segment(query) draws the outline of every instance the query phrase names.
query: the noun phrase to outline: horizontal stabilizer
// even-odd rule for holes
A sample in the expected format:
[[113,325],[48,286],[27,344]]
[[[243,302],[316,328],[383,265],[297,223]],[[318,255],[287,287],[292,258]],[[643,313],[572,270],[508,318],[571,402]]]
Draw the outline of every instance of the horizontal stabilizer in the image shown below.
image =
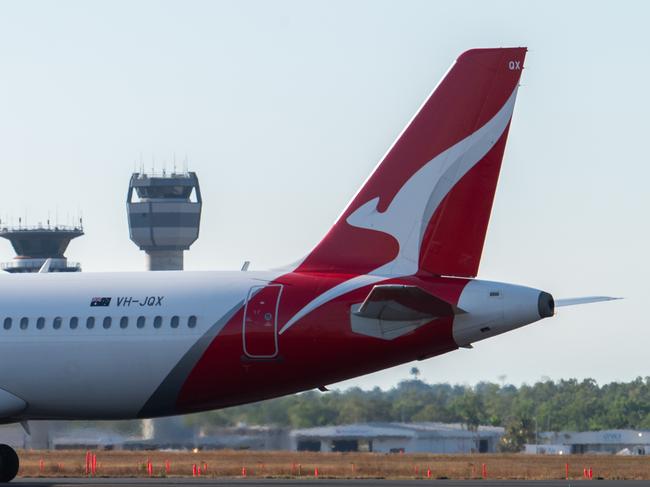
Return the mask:
[[461,309],[450,303],[432,295],[419,287],[410,285],[384,284],[386,285],[375,285],[358,310],[354,312],[355,315],[366,318],[378,319],[384,321],[408,321],[427,320],[464,313]]
[[578,305],[599,302],[615,300],[624,299],[619,297],[599,296],[590,296],[586,297],[582,297],[559,299],[555,300],[555,308],[560,307]]

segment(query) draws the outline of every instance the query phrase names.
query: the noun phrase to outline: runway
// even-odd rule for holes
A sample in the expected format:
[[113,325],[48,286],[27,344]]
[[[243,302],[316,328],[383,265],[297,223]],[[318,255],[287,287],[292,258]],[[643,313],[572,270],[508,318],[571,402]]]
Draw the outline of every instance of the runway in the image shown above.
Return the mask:
[[[419,480],[347,479],[250,479],[179,479],[173,478],[155,479],[107,478],[96,478],[91,480],[84,478],[40,478],[36,479],[22,478],[11,482],[21,487],[107,487],[111,486],[122,487],[195,487],[218,486],[265,487],[314,487],[315,485],[337,487],[367,487],[371,486],[390,487],[418,487],[422,486],[449,487],[551,487],[566,487],[573,486],[586,482],[581,480],[555,480],[551,481],[513,480]],[[606,487],[631,486],[650,486],[650,481],[601,480],[596,482],[598,486]]]

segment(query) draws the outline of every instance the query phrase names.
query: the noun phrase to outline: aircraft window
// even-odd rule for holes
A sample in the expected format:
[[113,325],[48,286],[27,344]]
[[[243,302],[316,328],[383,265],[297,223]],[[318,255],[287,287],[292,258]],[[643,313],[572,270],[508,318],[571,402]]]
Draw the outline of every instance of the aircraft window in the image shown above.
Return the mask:
[[124,316],[120,318],[120,326],[123,330],[124,329],[128,327],[128,317]]
[[88,317],[86,321],[86,326],[89,330],[90,329],[94,328],[95,322],[95,318],[93,317]]
[[197,323],[197,319],[196,316],[193,315],[189,317],[188,320],[187,326],[190,328],[195,328]]
[[172,316],[170,324],[171,328],[178,328],[180,319],[179,320],[179,316]]
[[5,318],[4,323],[4,329],[7,330],[11,329],[12,323],[12,319],[8,317],[9,318]]
[[78,321],[79,321],[77,317],[71,317],[69,323],[70,330],[71,329],[76,329],[78,326]]
[[103,327],[104,329],[108,329],[111,327],[111,323],[112,321],[111,317],[108,316],[103,319]]
[[45,324],[45,319],[44,317],[40,317],[37,319],[36,328],[40,330],[44,328]]
[[143,316],[139,316],[136,324],[137,328],[143,328],[145,325],[146,318]]
[[55,317],[53,321],[53,328],[56,329],[60,329],[62,322],[62,318],[60,317]]
[[28,328],[29,318],[25,317],[22,317],[20,321],[20,327],[23,331],[24,330]]
[[160,316],[156,316],[154,319],[154,328],[160,328],[162,325],[162,317]]

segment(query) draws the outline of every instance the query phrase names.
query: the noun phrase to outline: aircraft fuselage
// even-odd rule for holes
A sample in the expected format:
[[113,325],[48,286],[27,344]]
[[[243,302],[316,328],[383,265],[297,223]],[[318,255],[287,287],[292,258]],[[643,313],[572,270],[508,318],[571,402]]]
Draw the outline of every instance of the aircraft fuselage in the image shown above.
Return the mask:
[[[15,275],[0,280],[0,389],[25,402],[26,406],[18,412],[14,403],[0,400],[0,415],[15,420],[42,418],[56,419],[75,418],[110,419],[169,415],[230,406],[314,388],[414,360],[431,357],[539,319],[538,300],[541,292],[527,288],[467,279],[433,277],[369,278],[369,283],[359,282],[359,276],[266,272],[159,272],[155,273],[108,273]],[[425,314],[393,320],[358,316],[354,313],[377,283],[414,286],[463,311],[456,314],[439,309],[440,318]],[[351,290],[320,305],[286,329],[286,324],[318,296],[354,280]],[[509,319],[503,314],[514,291],[525,313]],[[482,315],[471,312],[472,305],[480,307]]]

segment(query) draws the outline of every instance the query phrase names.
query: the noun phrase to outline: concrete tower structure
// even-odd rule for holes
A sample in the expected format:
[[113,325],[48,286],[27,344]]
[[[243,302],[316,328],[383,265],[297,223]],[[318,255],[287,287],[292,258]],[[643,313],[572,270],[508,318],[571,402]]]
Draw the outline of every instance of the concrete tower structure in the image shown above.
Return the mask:
[[[146,268],[151,271],[172,270],[183,270],[183,253],[197,240],[199,233],[202,201],[198,178],[194,172],[174,173],[160,175],[140,173],[133,173],[130,180],[127,197],[127,208],[130,238],[147,256]],[[192,440],[193,432],[187,428],[179,417],[143,420],[143,437],[155,444],[172,446],[181,441]]]
[[[8,239],[17,255],[10,261],[0,263],[0,269],[12,273],[38,273],[41,269],[51,272],[78,272],[82,270],[79,263],[68,261],[64,254],[71,240],[80,236],[84,235],[81,219],[78,226],[65,226],[59,225],[51,226],[48,220],[46,227],[40,224],[32,227],[20,224],[15,227],[3,226],[0,230],[0,237]],[[36,449],[50,448],[50,438],[53,427],[52,421],[29,421],[30,434],[25,438],[25,447]],[[43,269],[43,264],[50,258],[49,268]]]
[[127,207],[130,237],[133,242],[146,252],[148,269],[153,271],[162,270],[183,270],[183,252],[189,249],[193,242],[198,238],[199,232],[202,202],[198,178],[194,172],[175,173],[158,175],[141,173],[133,173],[130,180],[127,198]]
[[38,272],[46,261],[50,259],[48,272],[77,272],[82,270],[80,264],[68,261],[64,254],[71,240],[84,234],[81,223],[77,226],[66,226],[56,225],[52,227],[48,222],[47,226],[39,225],[32,227],[20,225],[16,227],[0,227],[0,237],[9,240],[16,254],[11,261],[0,263],[0,269],[12,273],[33,273]]

